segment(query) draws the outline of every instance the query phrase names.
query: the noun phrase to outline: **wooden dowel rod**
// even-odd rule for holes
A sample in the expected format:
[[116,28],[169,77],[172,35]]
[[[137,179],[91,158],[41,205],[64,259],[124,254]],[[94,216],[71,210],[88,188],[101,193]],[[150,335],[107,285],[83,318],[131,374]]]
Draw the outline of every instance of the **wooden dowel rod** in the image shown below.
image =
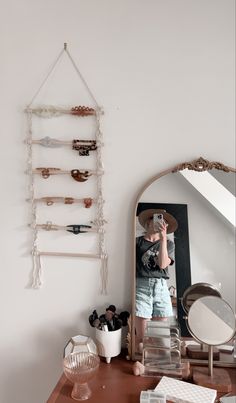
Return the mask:
[[[49,174],[51,175],[66,174],[71,174],[71,171],[58,169],[57,171],[53,171],[53,170],[50,171],[50,168],[45,168],[49,170]],[[86,172],[87,172],[92,175],[102,175],[105,173],[102,171],[96,171],[87,169],[82,169],[80,170],[79,170],[82,174]],[[41,176],[43,168],[41,169],[34,169],[32,170],[33,174],[40,174]]]
[[[76,111],[74,111],[71,109],[65,109],[56,107],[48,108],[47,107],[43,108],[44,107],[40,108],[40,107],[38,108],[27,108],[26,107],[25,112],[37,113],[52,112],[58,112],[64,114],[76,115]],[[96,115],[96,110],[93,108],[89,109],[91,110],[85,110],[85,116],[94,115]],[[79,116],[79,111],[78,114]],[[82,113],[81,114],[82,116]]]
[[[72,141],[68,141],[58,140],[53,139],[53,144],[66,145],[71,145],[72,143]],[[42,141],[40,140],[33,140],[29,143],[34,144],[42,144]]]
[[[81,203],[86,203],[86,197],[84,201],[84,199],[79,199],[67,197],[63,197],[51,196],[53,197],[47,196],[49,197],[35,198],[34,201],[39,202],[46,202],[44,203],[51,202],[61,202],[66,204]],[[97,199],[91,199],[92,204],[93,203],[97,203]],[[71,199],[71,203],[65,203],[66,199]],[[104,199],[102,202],[104,203]],[[29,199],[26,200],[29,201]],[[87,199],[89,199],[88,197]]]
[[100,259],[101,257],[100,255],[96,254],[77,253],[72,253],[58,252],[39,252],[37,253],[41,256],[47,256],[70,257],[77,257],[92,258],[96,258]]
[[72,140],[60,140],[55,138],[45,137],[46,138],[36,139],[26,139],[25,142],[27,145],[37,144],[41,145],[45,147],[57,148],[61,146],[71,146],[73,145],[73,141],[76,140],[76,144],[78,144],[82,146],[91,146],[95,143],[97,148],[104,146],[104,143],[101,142],[95,139],[88,140],[82,139],[73,138]]
[[[52,143],[56,145],[56,144],[61,145],[72,145],[72,140],[70,141],[59,140],[53,139],[53,142]],[[33,140],[29,143],[34,144],[42,144],[42,141],[40,140]],[[85,141],[80,144],[82,145],[91,145],[91,142],[89,141]],[[78,143],[80,142],[78,139]],[[94,141],[96,141],[95,139]]]
[[[37,224],[34,226],[38,229],[42,229],[48,231],[64,230],[70,232],[69,230],[74,229],[71,227],[63,226],[52,224],[47,227],[47,224]],[[97,233],[98,231],[98,229],[94,228],[83,228],[83,225],[80,233],[85,233],[90,232]]]

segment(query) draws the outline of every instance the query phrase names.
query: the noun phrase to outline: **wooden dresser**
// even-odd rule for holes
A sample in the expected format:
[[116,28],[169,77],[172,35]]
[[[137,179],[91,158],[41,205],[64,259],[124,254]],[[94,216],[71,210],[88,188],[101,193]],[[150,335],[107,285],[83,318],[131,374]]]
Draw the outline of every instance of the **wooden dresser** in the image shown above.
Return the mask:
[[[90,403],[139,403],[140,392],[143,390],[154,389],[158,382],[158,378],[148,377],[133,376],[132,368],[133,362],[127,361],[122,357],[112,358],[110,365],[101,360],[100,368],[94,380],[89,383],[92,391],[92,397],[87,401]],[[75,401],[70,397],[72,389],[72,384],[68,381],[64,375],[62,375],[46,403],[74,403]],[[231,378],[233,386],[232,395],[236,394],[236,369],[230,369],[227,370]]]

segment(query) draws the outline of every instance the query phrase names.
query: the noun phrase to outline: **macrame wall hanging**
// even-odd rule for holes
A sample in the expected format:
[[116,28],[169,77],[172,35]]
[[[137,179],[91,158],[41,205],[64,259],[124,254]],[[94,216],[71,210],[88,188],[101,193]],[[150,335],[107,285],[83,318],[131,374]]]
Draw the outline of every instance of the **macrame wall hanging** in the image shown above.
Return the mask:
[[[32,249],[33,271],[32,288],[40,288],[42,284],[42,267],[41,256],[56,256],[82,258],[92,258],[101,260],[101,293],[106,295],[107,289],[107,279],[108,275],[107,260],[108,259],[105,247],[105,222],[103,209],[104,205],[102,182],[103,169],[102,156],[103,137],[100,127],[100,118],[103,113],[67,48],[67,44],[65,44],[52,67],[31,101],[27,106],[25,110],[27,118],[27,140],[26,140],[28,151],[27,172],[29,176],[29,200],[31,207]],[[54,105],[46,105],[34,106],[34,102],[39,93],[58,63],[64,53],[67,55],[78,76],[89,95],[92,99],[95,107],[85,106],[76,106],[62,107]],[[84,139],[58,139],[47,136],[39,139],[34,137],[33,126],[34,117],[43,118],[56,118],[66,114],[72,119],[85,119],[89,116],[95,118],[95,129],[94,138]],[[66,251],[51,251],[41,250],[38,244],[38,234],[40,230],[51,231],[67,231],[71,233],[71,236],[78,235],[80,238],[85,233],[97,233],[98,240],[96,253],[81,253]],[[35,166],[33,155],[33,149],[37,145],[42,146],[46,153],[46,148],[54,148],[68,146],[81,157],[86,157],[93,156],[96,160],[96,170],[78,168],[65,170],[60,167],[52,167],[48,166],[40,167]],[[93,175],[96,179],[95,197],[90,195],[84,198],[80,197],[80,191],[78,187],[78,198],[71,197],[71,195],[49,196],[36,197],[36,193],[35,177],[40,176],[43,180],[47,180],[50,176],[54,177],[54,175],[66,175],[70,181],[82,182],[77,186],[82,186]],[[66,205],[78,204],[87,209],[94,205],[96,211],[95,218],[89,223],[73,224],[63,225],[49,221],[42,223],[38,221],[37,211],[38,206],[43,203],[48,206],[61,205],[61,209],[66,209]],[[65,216],[65,210],[61,213]]]

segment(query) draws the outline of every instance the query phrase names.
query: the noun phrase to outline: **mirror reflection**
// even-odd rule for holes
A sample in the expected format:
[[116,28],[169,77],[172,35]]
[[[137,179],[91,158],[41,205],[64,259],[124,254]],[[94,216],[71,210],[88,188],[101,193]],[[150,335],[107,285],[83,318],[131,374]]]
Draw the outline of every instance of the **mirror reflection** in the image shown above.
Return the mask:
[[[173,311],[169,288],[167,282],[170,278],[169,273],[169,268],[175,261],[175,245],[173,239],[168,238],[167,234],[172,234],[178,229],[178,221],[171,215],[165,209],[145,209],[138,213],[138,221],[145,233],[137,237],[136,241],[136,316],[135,320],[136,326],[136,343],[141,351],[147,319],[158,320],[165,320],[169,317],[173,317]],[[173,289],[176,288],[172,285]]]
[[187,315],[188,315],[189,310],[194,302],[200,298],[207,296],[216,296],[220,298],[221,298],[221,295],[218,289],[214,287],[210,284],[204,283],[196,283],[185,290],[181,302],[184,310]]

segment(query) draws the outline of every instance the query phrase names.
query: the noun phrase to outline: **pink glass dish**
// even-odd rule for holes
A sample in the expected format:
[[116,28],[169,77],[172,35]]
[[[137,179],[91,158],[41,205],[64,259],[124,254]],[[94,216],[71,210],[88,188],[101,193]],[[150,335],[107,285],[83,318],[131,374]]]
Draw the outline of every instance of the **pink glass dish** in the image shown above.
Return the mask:
[[89,389],[88,383],[95,375],[98,370],[100,361],[99,357],[95,354],[87,352],[82,352],[78,353],[72,353],[65,357],[63,361],[63,367],[64,373],[69,380],[74,384],[71,396],[74,400],[80,401],[89,399],[92,393],[90,387]]

